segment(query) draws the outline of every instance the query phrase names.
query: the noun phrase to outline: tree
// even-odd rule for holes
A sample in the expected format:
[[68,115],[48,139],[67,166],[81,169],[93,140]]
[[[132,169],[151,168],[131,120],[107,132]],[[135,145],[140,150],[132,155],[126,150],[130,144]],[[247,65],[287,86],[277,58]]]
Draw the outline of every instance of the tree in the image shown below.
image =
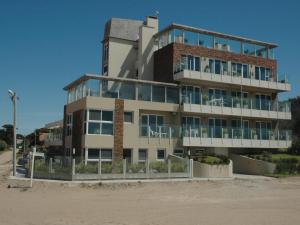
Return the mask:
[[7,145],[5,141],[1,140],[0,141],[0,151],[2,151],[6,149],[7,147]]

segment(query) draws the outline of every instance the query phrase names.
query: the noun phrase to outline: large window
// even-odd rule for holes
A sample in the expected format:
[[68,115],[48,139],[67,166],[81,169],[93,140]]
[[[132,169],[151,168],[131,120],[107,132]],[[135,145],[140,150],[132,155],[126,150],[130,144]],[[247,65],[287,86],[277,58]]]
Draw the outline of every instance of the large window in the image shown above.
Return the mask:
[[105,149],[107,148],[97,149],[89,148],[88,151],[88,159],[86,160],[93,161],[98,161],[99,159],[100,153],[101,155],[101,161],[104,162],[111,162],[112,160],[112,149]]
[[200,104],[201,92],[200,87],[187,86],[183,86],[181,90],[182,90],[182,94],[183,102],[185,103]]
[[142,131],[141,129],[142,134],[140,135],[144,136],[148,136],[148,130],[150,133],[150,135],[156,133],[158,133],[160,130],[160,126],[161,128],[164,124],[164,120],[163,116],[157,115],[142,115],[141,119],[142,121]]
[[228,63],[225,61],[223,61],[215,59],[209,59],[209,63],[208,68],[206,68],[204,72],[214,73],[216,74],[227,75],[228,69],[228,65],[227,67]]
[[271,72],[273,71],[269,68],[261,67],[255,67],[255,79],[259,80],[263,80],[268,81],[271,79],[272,75]]
[[184,69],[196,71],[200,71],[200,57],[196,56],[188,55],[182,55],[181,58],[181,68]]
[[271,96],[262,94],[257,94],[255,98],[255,103],[256,109],[261,110],[271,110],[272,108]]
[[113,135],[113,111],[99,110],[88,110],[87,113],[87,118],[88,120],[86,124],[87,124],[88,128],[88,134],[108,135]]

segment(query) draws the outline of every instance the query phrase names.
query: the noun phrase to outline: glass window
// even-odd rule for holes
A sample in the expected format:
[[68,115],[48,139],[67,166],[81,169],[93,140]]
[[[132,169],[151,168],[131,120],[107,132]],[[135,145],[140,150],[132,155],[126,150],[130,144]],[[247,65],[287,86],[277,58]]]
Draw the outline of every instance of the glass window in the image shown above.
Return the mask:
[[200,71],[200,58],[199,57],[195,57],[195,71]]
[[119,97],[122,99],[129,99],[134,100],[135,98],[135,85],[130,83],[123,83],[120,85],[119,92]]
[[109,135],[113,135],[113,124],[111,123],[102,123],[101,135],[102,134]]
[[111,111],[102,111],[102,121],[113,121],[113,112]]
[[260,68],[259,67],[255,67],[255,79],[258,80],[260,79]]
[[243,78],[248,78],[248,65],[243,65]]
[[215,74],[221,74],[221,61],[219,60],[215,60]]
[[124,112],[124,122],[131,123],[133,123],[133,112]]
[[100,121],[101,119],[101,111],[99,110],[89,110],[89,120],[95,120]]
[[182,149],[174,149],[174,152],[173,153],[175,156],[182,157],[184,156],[184,150]]
[[190,55],[188,55],[188,69],[190,70],[194,70],[194,57]]
[[165,102],[165,87],[163,86],[154,86],[153,84],[152,89],[152,101],[157,102]]
[[145,162],[147,159],[147,149],[139,149],[138,156],[138,161],[143,162]]
[[165,158],[165,149],[158,149],[157,152],[157,160],[164,160]]
[[167,102],[169,103],[173,103],[178,104],[179,102],[179,90],[177,88],[167,87]]
[[99,159],[99,153],[100,149],[88,149],[88,159]]
[[237,64],[237,75],[240,76],[242,75],[242,64]]
[[101,149],[101,158],[105,160],[112,160],[112,149]]
[[88,127],[88,133],[91,134],[100,134],[100,123],[89,122]]
[[139,86],[138,84],[138,99],[140,100],[147,101],[151,101],[151,86],[149,85],[144,84],[140,84]]

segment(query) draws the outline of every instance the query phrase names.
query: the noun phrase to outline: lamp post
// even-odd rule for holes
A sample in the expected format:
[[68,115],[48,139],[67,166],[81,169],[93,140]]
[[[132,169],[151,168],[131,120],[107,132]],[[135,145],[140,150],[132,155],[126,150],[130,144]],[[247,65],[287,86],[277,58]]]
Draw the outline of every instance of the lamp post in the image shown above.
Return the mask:
[[14,143],[13,152],[13,176],[17,175],[16,174],[16,135],[17,137],[16,132],[16,102],[18,98],[16,92],[12,91],[13,90],[8,90],[8,93],[13,103],[13,132],[14,134],[13,139]]

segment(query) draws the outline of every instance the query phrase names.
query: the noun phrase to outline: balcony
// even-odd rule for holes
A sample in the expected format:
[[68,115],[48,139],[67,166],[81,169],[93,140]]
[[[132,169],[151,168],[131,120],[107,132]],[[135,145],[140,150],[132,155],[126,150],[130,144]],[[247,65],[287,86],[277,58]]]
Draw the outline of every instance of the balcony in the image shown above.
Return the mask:
[[274,119],[291,120],[291,107],[290,102],[286,101],[282,102],[265,100],[261,101],[256,100],[251,98],[241,98],[228,96],[218,97],[213,96],[210,100],[208,96],[202,95],[197,98],[191,94],[188,96],[182,94],[182,111],[185,112],[195,113],[210,114],[220,115],[237,116],[260,118]]
[[272,80],[260,80],[256,79],[252,76],[245,78],[244,76],[231,74],[230,73],[218,74],[209,72],[189,70],[179,65],[176,69],[174,75],[174,80],[182,82],[197,82],[199,81],[206,82],[209,84],[218,83],[230,85],[236,85],[250,87],[273,90],[276,91],[291,91],[291,86],[288,82],[286,77],[278,81]]
[[287,148],[291,146],[291,131],[287,130],[271,130],[265,129],[243,128],[221,127],[203,127],[197,128],[187,127],[183,127],[183,146],[190,147],[218,147],[241,148]]
[[219,127],[211,127],[207,126],[197,127],[183,125],[183,126],[164,125],[156,126],[140,125],[140,137],[148,138],[149,140],[153,138],[161,140],[162,139],[169,139],[170,141],[174,138],[182,138],[183,142],[183,146],[188,147],[228,147],[233,148],[237,147],[242,148],[287,148],[291,146],[291,140],[292,134],[290,130],[273,130],[267,129],[245,128]]

